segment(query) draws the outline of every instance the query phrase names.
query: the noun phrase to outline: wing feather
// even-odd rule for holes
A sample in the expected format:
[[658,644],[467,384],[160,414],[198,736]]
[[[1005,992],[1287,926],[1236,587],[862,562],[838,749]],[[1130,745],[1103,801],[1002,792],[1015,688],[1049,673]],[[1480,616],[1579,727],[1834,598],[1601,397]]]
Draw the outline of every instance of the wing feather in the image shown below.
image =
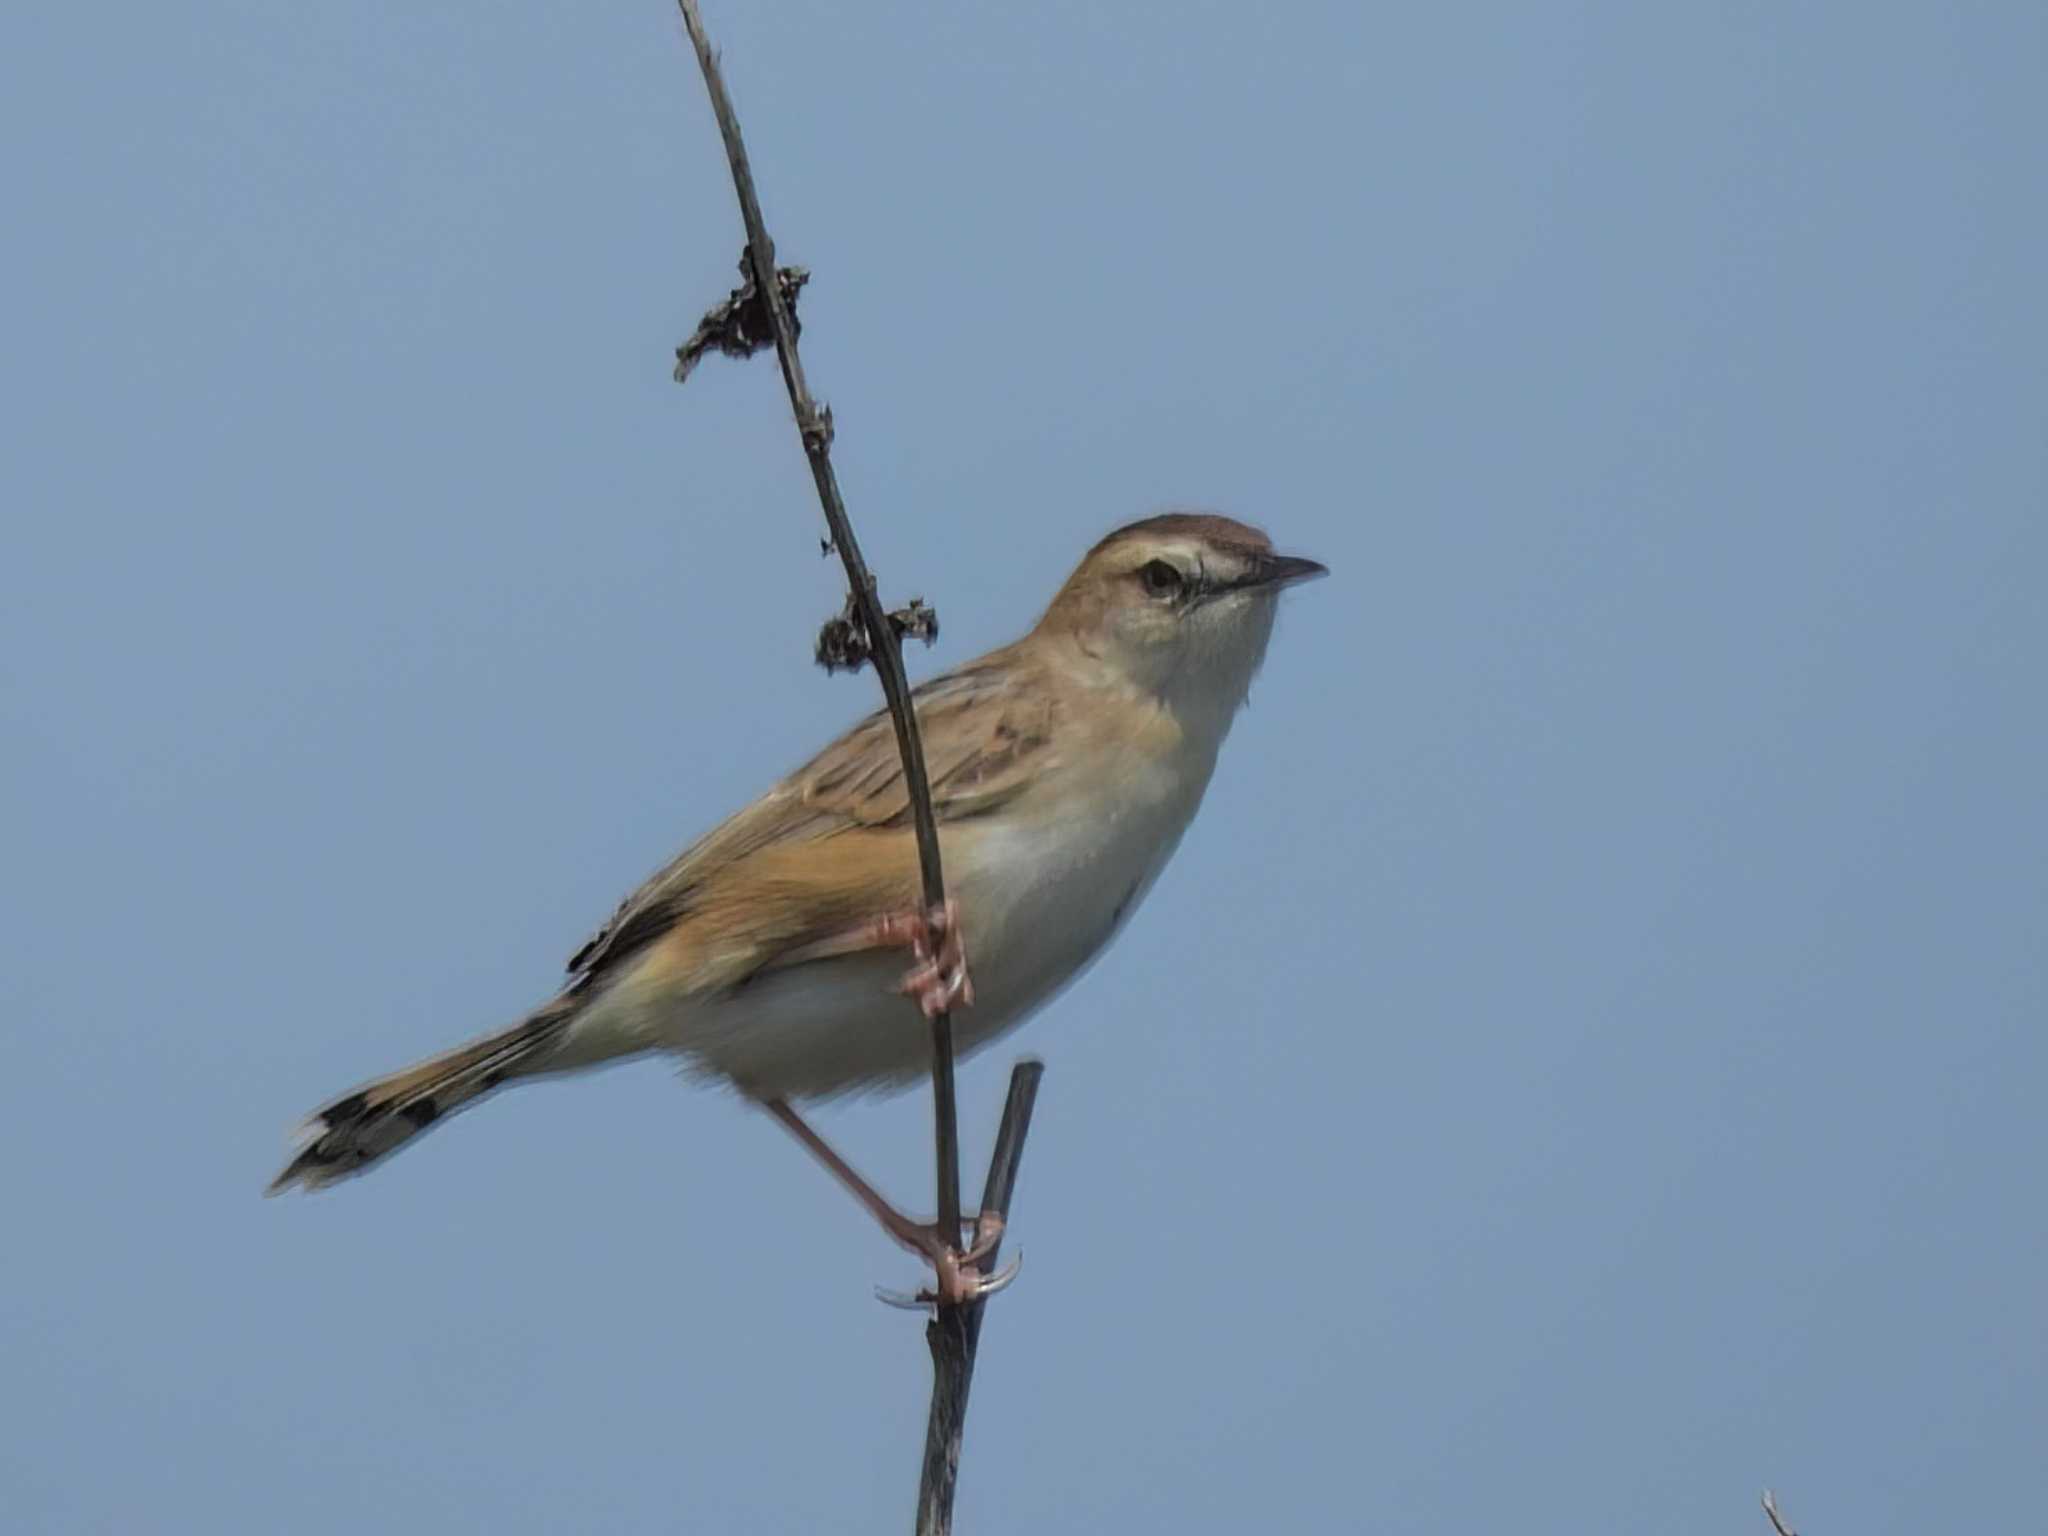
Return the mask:
[[[763,852],[856,830],[904,827],[910,822],[909,798],[892,722],[884,710],[863,720],[757,801],[697,841],[635,891],[569,961],[570,989],[581,991],[667,933],[692,909],[693,897],[710,881]],[[1051,691],[1039,685],[1033,668],[1012,653],[999,652],[927,682],[914,691],[936,816],[941,826],[988,814],[1023,793],[1052,762],[1054,713]]]

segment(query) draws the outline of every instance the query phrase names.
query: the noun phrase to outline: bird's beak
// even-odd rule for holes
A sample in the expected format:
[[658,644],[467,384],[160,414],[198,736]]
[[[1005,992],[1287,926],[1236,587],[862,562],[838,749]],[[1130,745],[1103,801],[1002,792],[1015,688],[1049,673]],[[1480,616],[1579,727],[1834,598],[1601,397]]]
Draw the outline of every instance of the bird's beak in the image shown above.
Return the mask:
[[1251,583],[1255,585],[1281,587],[1316,579],[1329,574],[1327,566],[1311,559],[1284,555],[1272,555],[1260,560],[1251,577]]
[[1274,590],[1327,575],[1329,571],[1321,563],[1305,558],[1272,554],[1259,554],[1251,557],[1239,575],[1223,580],[1211,579],[1203,588],[1203,596],[1212,600],[1234,593]]

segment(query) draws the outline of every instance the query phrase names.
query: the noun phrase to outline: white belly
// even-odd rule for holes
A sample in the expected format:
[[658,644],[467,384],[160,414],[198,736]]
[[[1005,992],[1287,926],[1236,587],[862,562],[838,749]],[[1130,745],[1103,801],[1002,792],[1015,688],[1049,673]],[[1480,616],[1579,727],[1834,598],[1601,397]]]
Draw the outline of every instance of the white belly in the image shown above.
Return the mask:
[[[1109,814],[992,820],[965,836],[941,835],[948,885],[958,898],[976,1001],[952,1014],[956,1050],[964,1056],[1019,1023],[1083,971],[1134,910],[1179,842],[1209,778],[1206,764],[1134,767],[1120,785]],[[754,1097],[806,1099],[907,1086],[929,1073],[930,1029],[895,985],[912,962],[904,952],[879,952],[812,962],[765,973],[734,992],[685,1002],[660,1017],[638,1021],[660,1046],[680,1053],[694,1071],[729,1080]]]

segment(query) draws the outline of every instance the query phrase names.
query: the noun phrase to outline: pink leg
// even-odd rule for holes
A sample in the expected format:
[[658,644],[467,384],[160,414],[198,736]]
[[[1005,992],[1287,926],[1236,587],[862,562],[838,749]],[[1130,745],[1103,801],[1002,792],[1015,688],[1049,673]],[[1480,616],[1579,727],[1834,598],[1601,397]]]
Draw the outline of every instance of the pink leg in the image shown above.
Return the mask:
[[943,1234],[936,1224],[915,1222],[901,1213],[882,1196],[783,1100],[770,1098],[761,1102],[836,1179],[847,1189],[893,1238],[934,1266],[936,1287],[930,1295],[918,1298],[957,1305],[985,1294],[1008,1280],[1003,1275],[985,1279],[978,1264],[991,1252],[1002,1235],[1003,1223],[993,1214],[975,1219],[975,1241],[965,1250],[957,1246],[957,1234]]

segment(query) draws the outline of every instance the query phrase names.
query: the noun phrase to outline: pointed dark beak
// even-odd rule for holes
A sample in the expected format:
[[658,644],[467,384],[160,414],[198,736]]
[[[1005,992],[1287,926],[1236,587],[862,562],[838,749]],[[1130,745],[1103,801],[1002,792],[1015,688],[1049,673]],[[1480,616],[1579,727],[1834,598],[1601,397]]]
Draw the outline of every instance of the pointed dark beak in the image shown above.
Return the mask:
[[1228,579],[1209,578],[1199,590],[1198,596],[1203,599],[1219,598],[1230,593],[1276,589],[1328,575],[1327,567],[1311,559],[1258,552],[1247,557],[1241,574]]
[[1263,557],[1255,566],[1250,576],[1249,584],[1263,586],[1287,586],[1319,578],[1329,574],[1327,567],[1317,561],[1300,557],[1281,555]]

